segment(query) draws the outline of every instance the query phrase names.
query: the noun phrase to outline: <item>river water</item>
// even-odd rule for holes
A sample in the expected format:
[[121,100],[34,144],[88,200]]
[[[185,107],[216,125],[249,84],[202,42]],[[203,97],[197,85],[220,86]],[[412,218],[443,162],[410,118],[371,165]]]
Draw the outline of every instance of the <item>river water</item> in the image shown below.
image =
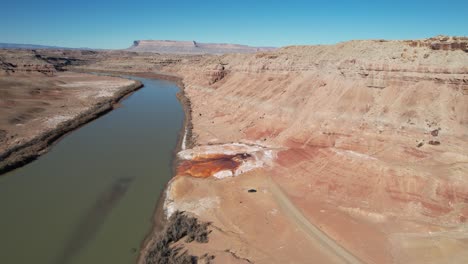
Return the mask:
[[17,264],[35,263],[42,264],[88,264],[101,263],[126,264],[135,262],[141,242],[151,228],[154,208],[161,192],[171,176],[171,159],[177,143],[178,134],[183,124],[184,114],[182,107],[176,98],[179,88],[173,83],[155,79],[133,78],[142,82],[145,86],[123,101],[122,106],[71,133],[58,142],[49,152],[30,164],[1,176],[0,177],[0,263]]

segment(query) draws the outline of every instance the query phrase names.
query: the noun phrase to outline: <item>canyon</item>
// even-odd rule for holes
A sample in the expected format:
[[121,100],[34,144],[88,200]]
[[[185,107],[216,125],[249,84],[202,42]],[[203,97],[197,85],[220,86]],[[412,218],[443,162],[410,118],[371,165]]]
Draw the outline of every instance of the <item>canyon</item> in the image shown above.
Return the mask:
[[[252,53],[192,54],[148,53],[136,50],[106,51],[49,50],[2,51],[0,55],[4,79],[34,75],[46,80],[71,76],[89,76],[84,72],[111,72],[158,77],[176,81],[184,92],[187,122],[176,164],[175,175],[168,184],[159,211],[167,225],[172,225],[171,216],[182,211],[209,225],[208,239],[201,241],[182,240],[171,241],[170,248],[179,249],[174,255],[188,254],[208,263],[413,263],[462,263],[468,256],[468,141],[468,55],[466,48],[467,38],[439,36],[431,39],[408,41],[362,40],[344,42],[333,45],[292,46]],[[144,263],[152,245],[158,241],[158,230],[153,230],[142,249],[140,262]],[[2,127],[7,147],[17,144],[20,132],[12,132]],[[115,80],[111,77],[96,77],[109,82]],[[96,90],[86,88],[88,92],[104,89],[98,84]]]

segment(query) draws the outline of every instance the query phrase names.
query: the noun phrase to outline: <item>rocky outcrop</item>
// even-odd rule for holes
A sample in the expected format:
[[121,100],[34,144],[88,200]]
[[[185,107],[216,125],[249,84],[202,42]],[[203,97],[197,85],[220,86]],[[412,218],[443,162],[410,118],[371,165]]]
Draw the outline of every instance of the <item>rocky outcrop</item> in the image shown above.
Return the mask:
[[65,71],[64,67],[72,65],[72,64],[77,65],[81,60],[75,58],[63,57],[52,57],[44,56],[38,53],[34,50],[32,52],[34,53],[36,58],[45,62],[53,66],[53,68],[57,71]]
[[226,70],[224,65],[222,64],[217,64],[213,70],[208,72],[208,77],[210,80],[210,85],[211,85],[223,79],[228,73]]
[[[82,66],[87,64],[94,63],[107,57],[108,52],[88,50],[67,50],[45,49],[17,49],[13,50],[5,49],[0,49],[0,74],[15,74],[13,73],[28,74],[41,73],[45,75],[51,76],[58,72],[64,72],[68,66]],[[115,51],[111,52],[113,56],[120,56],[124,58],[133,54],[130,52]]]
[[40,59],[35,56],[32,51],[17,51],[17,52],[2,50],[4,51],[0,51],[0,75],[4,74],[25,73],[41,73],[47,75],[53,75],[57,71],[55,67],[51,64]]
[[468,52],[468,37],[457,37],[445,36],[442,35],[431,38],[422,40],[408,41],[407,42],[410,46],[415,47],[428,47],[434,50],[446,50],[444,51],[453,50],[460,50]]

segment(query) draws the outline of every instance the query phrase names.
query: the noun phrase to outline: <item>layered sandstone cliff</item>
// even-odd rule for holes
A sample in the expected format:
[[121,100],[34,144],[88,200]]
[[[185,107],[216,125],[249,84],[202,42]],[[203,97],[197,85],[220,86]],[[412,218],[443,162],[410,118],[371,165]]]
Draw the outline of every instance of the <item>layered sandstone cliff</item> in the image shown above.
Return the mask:
[[178,154],[181,161],[177,175],[169,184],[165,206],[167,214],[178,210],[190,212],[202,220],[212,222],[210,240],[207,244],[182,243],[193,254],[212,253],[221,261],[268,263],[308,263],[312,260],[321,263],[461,263],[468,258],[466,250],[468,246],[468,56],[461,44],[452,48],[434,48],[433,40],[407,41],[379,41],[353,41],[327,46],[297,46],[253,54],[199,55],[136,55],[123,58],[109,54],[102,60],[80,68],[90,70],[106,69],[116,71],[166,73],[183,78],[185,95],[191,100],[192,129],[187,150]]
[[412,41],[407,41],[411,46],[420,47],[429,47],[434,50],[460,50],[468,52],[468,37],[461,37],[445,36],[441,35],[432,38],[420,40]]

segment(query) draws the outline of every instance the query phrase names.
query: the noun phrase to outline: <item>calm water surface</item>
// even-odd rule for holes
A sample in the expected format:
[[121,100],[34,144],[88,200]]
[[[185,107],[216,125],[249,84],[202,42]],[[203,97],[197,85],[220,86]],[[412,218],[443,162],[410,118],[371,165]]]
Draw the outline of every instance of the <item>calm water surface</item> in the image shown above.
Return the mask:
[[181,106],[176,97],[179,88],[173,83],[159,80],[139,78],[133,78],[142,81],[144,87],[122,102],[122,107],[114,110],[68,135],[55,145],[49,152],[30,164],[0,177],[0,263],[17,264],[29,263],[54,264],[134,263],[142,240],[150,229],[152,213],[160,193],[171,176],[171,160],[179,132],[183,123],[184,114]]

